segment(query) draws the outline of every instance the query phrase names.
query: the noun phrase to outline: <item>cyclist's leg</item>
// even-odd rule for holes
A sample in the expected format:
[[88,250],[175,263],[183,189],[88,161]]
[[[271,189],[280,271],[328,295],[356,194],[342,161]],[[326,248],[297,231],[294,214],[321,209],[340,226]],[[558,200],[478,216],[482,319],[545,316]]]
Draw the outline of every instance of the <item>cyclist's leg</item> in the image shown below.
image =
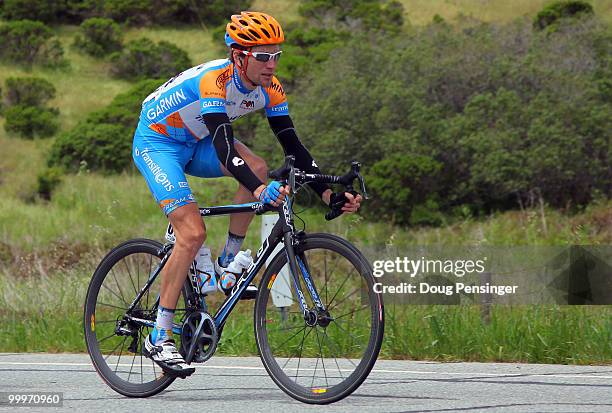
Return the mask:
[[182,357],[177,351],[172,340],[172,330],[173,312],[175,308],[190,265],[205,238],[205,228],[193,195],[187,183],[184,171],[184,166],[192,156],[195,148],[154,135],[141,133],[137,130],[134,138],[133,153],[134,162],[144,177],[156,200],[173,225],[176,239],[174,249],[161,274],[160,295],[160,306],[157,317],[153,336],[146,337],[143,353],[158,363],[165,371],[183,376],[193,373],[194,369],[187,368]]
[[187,276],[189,268],[206,237],[206,229],[198,208],[197,203],[189,203],[178,207],[167,216],[173,227],[176,240],[172,253],[163,270],[160,288],[160,305],[167,308],[175,308],[177,302],[180,295],[181,289]]

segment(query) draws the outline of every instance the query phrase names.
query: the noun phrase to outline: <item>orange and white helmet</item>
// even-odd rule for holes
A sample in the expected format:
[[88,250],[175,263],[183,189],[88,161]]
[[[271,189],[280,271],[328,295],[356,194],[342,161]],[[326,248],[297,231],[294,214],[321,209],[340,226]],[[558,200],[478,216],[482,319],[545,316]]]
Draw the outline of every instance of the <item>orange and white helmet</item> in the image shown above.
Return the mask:
[[284,42],[284,33],[279,23],[271,16],[267,14],[259,12],[251,12],[248,11],[239,13],[241,15],[232,15],[231,20],[226,27],[225,42],[229,48],[233,44],[237,44],[244,47],[250,47],[260,45],[279,44]]

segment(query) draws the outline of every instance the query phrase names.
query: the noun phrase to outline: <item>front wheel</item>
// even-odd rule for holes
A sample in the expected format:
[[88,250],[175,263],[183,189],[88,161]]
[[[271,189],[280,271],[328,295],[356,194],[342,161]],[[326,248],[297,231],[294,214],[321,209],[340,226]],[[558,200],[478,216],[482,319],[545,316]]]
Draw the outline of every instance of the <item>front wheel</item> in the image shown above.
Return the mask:
[[300,274],[300,289],[306,297],[307,305],[311,310],[315,307],[304,280],[303,272],[307,272],[328,314],[305,318],[298,302],[295,284],[289,273],[286,254],[282,251],[273,260],[262,277],[255,307],[255,336],[262,361],[269,374],[279,387],[293,398],[306,403],[325,404],[340,400],[354,392],[369,374],[378,356],[382,342],[384,326],[382,296],[373,290],[374,278],[370,266],[347,241],[315,235],[307,235],[294,250]]

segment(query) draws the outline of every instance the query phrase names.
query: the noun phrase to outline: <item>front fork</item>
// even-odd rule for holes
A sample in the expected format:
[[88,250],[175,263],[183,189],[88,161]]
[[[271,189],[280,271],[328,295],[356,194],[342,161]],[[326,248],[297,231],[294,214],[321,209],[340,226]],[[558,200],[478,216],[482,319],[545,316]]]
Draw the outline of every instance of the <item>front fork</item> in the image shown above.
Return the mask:
[[[299,305],[302,311],[306,323],[311,326],[318,324],[325,326],[329,323],[330,317],[328,312],[320,298],[319,294],[310,275],[308,263],[304,254],[296,255],[294,247],[298,245],[301,241],[300,233],[294,232],[291,220],[287,225],[291,230],[284,233],[283,238],[287,260],[297,297]],[[309,308],[301,288],[300,277],[300,272],[313,303],[315,308]]]

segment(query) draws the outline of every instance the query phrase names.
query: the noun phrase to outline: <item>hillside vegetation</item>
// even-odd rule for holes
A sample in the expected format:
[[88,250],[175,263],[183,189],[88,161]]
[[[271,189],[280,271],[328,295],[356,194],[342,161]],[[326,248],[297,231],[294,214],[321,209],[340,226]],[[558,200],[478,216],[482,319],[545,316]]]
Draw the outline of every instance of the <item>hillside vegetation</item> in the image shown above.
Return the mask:
[[[612,4],[608,1],[574,2],[593,11],[551,19],[537,19],[538,13],[551,14],[551,1],[452,0],[350,1],[308,0],[297,2],[255,0],[243,3],[276,16],[286,28],[288,38],[278,75],[289,94],[290,110],[302,139],[326,171],[343,172],[355,156],[362,160],[372,198],[363,204],[362,214],[327,222],[316,199],[301,198],[306,231],[329,231],[344,236],[359,246],[470,245],[607,245],[612,243],[612,116]],[[133,73],[116,73],[116,61],[137,58],[144,37],[160,50],[168,41],[191,65],[225,56],[221,25],[191,17],[176,26],[141,21],[107,10],[100,15],[116,18],[123,48],[96,58],[74,44],[85,33],[79,26],[83,17],[50,22],[49,50],[63,50],[54,64],[23,64],[0,58],[0,85],[6,114],[8,78],[41,78],[53,84],[56,95],[44,104],[59,111],[59,131],[51,138],[29,138],[5,131],[5,117],[0,116],[0,339],[0,351],[84,351],[81,333],[82,300],[93,269],[109,248],[133,236],[162,239],[167,222],[126,153],[119,157],[113,144],[129,145],[144,90],[175,74],[172,62],[151,68],[155,78],[139,82]],[[493,313],[491,326],[482,326],[476,308],[405,307],[391,310],[383,356],[451,360],[488,360],[581,363],[608,362],[612,357],[612,314],[609,308],[503,308]],[[235,123],[236,135],[276,167],[283,155],[263,116],[254,115]],[[254,354],[251,308],[243,307],[231,323],[232,338],[221,343],[224,354]],[[201,205],[229,203],[237,184],[232,180],[187,178]],[[86,158],[69,144],[97,134],[97,121],[118,132],[109,145],[95,145]],[[227,217],[207,220],[208,245],[217,254],[226,237]],[[244,246],[254,249],[259,246],[259,219],[255,220]],[[95,164],[94,159],[116,159],[117,163]],[[42,318],[52,309],[57,319]]]

